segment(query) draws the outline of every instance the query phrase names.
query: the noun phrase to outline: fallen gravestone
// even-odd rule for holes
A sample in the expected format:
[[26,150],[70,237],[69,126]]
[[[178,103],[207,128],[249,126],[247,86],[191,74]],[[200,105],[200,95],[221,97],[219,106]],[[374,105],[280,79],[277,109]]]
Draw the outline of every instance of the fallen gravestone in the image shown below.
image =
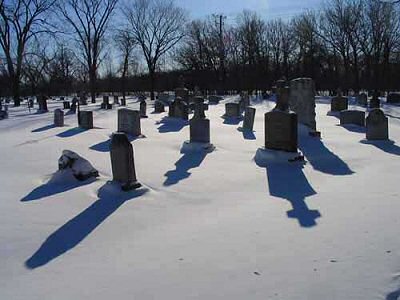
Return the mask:
[[374,109],[369,112],[369,113],[366,119],[366,136],[367,140],[388,140],[389,136],[388,123],[388,119],[385,115],[383,111],[380,109]]
[[71,169],[74,177],[79,180],[82,181],[86,180],[90,178],[95,178],[99,176],[98,171],[90,164],[91,163],[74,152],[69,150],[64,150],[61,156],[58,161],[58,166],[59,170]]
[[112,170],[113,176],[113,180],[119,182],[123,191],[127,191],[141,187],[141,184],[137,181],[135,169],[134,158],[134,154],[132,145],[129,141],[127,136],[123,133],[113,133],[111,140],[110,151]]
[[340,125],[352,124],[364,127],[365,125],[365,112],[361,111],[353,110],[344,110],[340,112]]
[[64,125],[64,112],[60,109],[56,109],[54,112],[54,126],[59,127],[63,127]]
[[243,128],[239,128],[240,130],[249,131],[253,131],[256,109],[252,107],[246,107],[245,112],[243,124]]
[[140,113],[137,111],[129,109],[122,109],[118,110],[118,132],[122,132],[131,135],[135,137],[141,135]]

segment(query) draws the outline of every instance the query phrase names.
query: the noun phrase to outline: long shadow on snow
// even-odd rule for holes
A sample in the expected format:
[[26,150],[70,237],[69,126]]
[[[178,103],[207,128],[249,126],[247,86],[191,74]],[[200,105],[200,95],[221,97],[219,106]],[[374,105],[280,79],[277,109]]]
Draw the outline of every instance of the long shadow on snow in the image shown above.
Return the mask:
[[336,125],[342,127],[351,132],[360,133],[364,133],[365,135],[366,129],[367,128],[358,125],[352,124],[347,124],[343,125]]
[[67,130],[56,135],[57,137],[66,138],[74,136],[84,132],[88,131],[87,129],[83,129],[78,127],[76,127]]
[[109,182],[99,189],[98,194],[99,199],[86,209],[58,229],[48,237],[40,247],[25,263],[26,267],[30,269],[34,269],[43,266],[76,246],[83,240],[97,227],[103,222],[127,201],[138,197],[148,192],[147,188],[129,192],[122,192],[118,185]]
[[[94,150],[100,152],[108,152],[110,151],[111,139],[110,137],[108,140],[104,141],[94,145],[90,146],[89,149]],[[143,137],[144,136],[134,137],[130,135],[127,135],[129,142],[131,142],[135,140]]]
[[200,152],[190,152],[184,153],[182,157],[175,163],[175,169],[170,171],[166,172],[164,176],[167,177],[163,184],[165,186],[169,186],[177,184],[182,180],[188,178],[191,174],[188,170],[199,167],[205,158],[208,153],[204,151]]
[[158,129],[159,132],[162,133],[174,132],[178,132],[183,129],[183,128],[189,124],[189,122],[185,120],[177,118],[165,117],[163,117],[160,121],[156,122],[156,125],[161,125]]
[[311,137],[308,133],[304,126],[299,127],[299,148],[310,163],[314,169],[327,174],[336,175],[350,175],[354,173],[344,161],[339,157],[328,149],[319,138]]
[[318,210],[310,210],[305,202],[306,198],[316,194],[316,192],[312,187],[308,181],[302,170],[304,166],[300,163],[281,163],[269,162],[266,167],[266,171],[270,195],[276,197],[289,201],[293,209],[287,212],[287,218],[297,219],[301,227],[308,228],[318,225],[315,220],[322,216]]
[[97,179],[89,179],[85,181],[79,181],[73,177],[71,170],[60,170],[53,174],[48,182],[36,188],[21,200],[21,202],[26,202],[38,200],[54,195],[61,193],[83,186],[93,183]]
[[49,125],[47,125],[33,130],[30,132],[34,133],[41,132],[55,128],[57,127],[53,124]]
[[392,292],[387,295],[385,299],[388,300],[396,300],[400,299],[400,288],[399,290]]
[[224,120],[223,124],[230,125],[238,125],[243,119],[243,117],[242,116],[238,117],[228,117],[222,116],[221,118],[225,119]]
[[385,140],[379,141],[380,140],[373,141],[364,140],[360,141],[360,143],[368,145],[372,145],[387,153],[395,155],[400,156],[400,147],[396,145],[394,141],[388,140],[390,141],[383,141]]

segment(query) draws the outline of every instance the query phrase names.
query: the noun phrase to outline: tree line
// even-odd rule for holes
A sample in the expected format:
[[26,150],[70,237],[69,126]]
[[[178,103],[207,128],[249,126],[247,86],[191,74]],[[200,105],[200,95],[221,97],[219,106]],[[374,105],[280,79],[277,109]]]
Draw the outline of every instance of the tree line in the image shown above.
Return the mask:
[[175,5],[174,0],[133,0],[124,2],[117,0],[0,0],[0,96],[11,96],[18,107],[22,96],[39,94],[60,95],[86,91],[94,103],[97,92],[109,92],[150,91],[153,99],[156,91],[170,90],[177,86],[179,75],[183,74],[190,89],[196,86],[203,90],[213,90],[222,93],[228,90],[269,90],[276,80],[283,78],[310,77],[314,79],[318,89],[327,90],[344,89],[363,90],[395,90],[400,88],[396,75],[400,73],[400,14],[398,1],[366,0],[328,0],[319,7],[299,14],[287,20],[278,19],[265,20],[256,12],[246,10],[236,16],[235,20],[228,20],[222,15],[213,15],[200,20],[190,20],[187,11]]

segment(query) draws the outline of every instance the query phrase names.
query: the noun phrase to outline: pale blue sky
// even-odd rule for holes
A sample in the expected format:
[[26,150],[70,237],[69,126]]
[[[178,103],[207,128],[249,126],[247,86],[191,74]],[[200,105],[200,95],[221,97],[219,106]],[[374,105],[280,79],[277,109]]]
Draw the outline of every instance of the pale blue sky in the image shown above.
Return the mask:
[[215,13],[217,14],[222,13],[230,18],[233,18],[244,9],[252,10],[257,12],[264,18],[271,19],[280,17],[284,19],[290,17],[307,9],[319,8],[323,0],[175,0],[175,4],[188,10],[192,18],[200,18]]

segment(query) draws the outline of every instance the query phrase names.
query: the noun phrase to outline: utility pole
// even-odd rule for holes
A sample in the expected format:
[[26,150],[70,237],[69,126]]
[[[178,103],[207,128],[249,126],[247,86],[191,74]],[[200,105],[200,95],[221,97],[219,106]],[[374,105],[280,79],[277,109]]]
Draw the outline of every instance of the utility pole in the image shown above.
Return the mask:
[[214,20],[215,18],[216,27],[219,28],[219,62],[220,60],[219,69],[219,92],[221,93],[225,93],[225,77],[226,73],[225,66],[225,50],[223,34],[224,28],[224,21],[227,17],[222,14],[218,15],[213,15]]

